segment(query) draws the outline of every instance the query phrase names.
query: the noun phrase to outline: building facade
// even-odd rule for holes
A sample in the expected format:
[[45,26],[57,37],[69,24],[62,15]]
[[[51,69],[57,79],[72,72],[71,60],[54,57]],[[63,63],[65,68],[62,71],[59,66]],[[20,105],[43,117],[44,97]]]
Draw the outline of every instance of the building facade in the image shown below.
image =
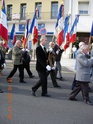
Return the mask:
[[[79,14],[80,15],[79,17],[79,21],[77,25],[77,42],[75,43],[76,47],[80,41],[82,41],[88,43],[89,41],[90,33],[92,25],[93,19],[93,9],[92,4],[93,6],[92,0],[64,0],[64,7],[65,5],[64,10],[64,14],[65,12],[64,16],[69,13],[71,15],[70,18],[70,26],[71,26],[75,18],[75,15]],[[72,43],[70,47],[69,46],[70,55],[67,56],[71,57],[72,45]]]
[[74,19],[76,14],[79,14],[80,15],[79,20],[79,22],[77,28],[77,37],[89,37],[92,24],[93,18],[93,14],[92,10],[93,12],[92,4],[93,6],[92,0],[71,0],[67,1],[69,0],[64,0],[65,8],[65,14],[69,12],[71,15],[71,23],[72,23]]
[[[39,33],[41,28],[45,28],[47,32],[47,35],[48,41],[51,41],[53,34],[54,30],[57,17],[58,11],[58,9],[63,0],[31,0],[33,1],[29,0],[24,0],[26,1],[22,0],[18,1],[19,0],[5,0],[6,4],[7,13],[8,27],[9,35],[11,30],[11,29],[14,22],[15,22],[15,29],[17,37],[17,38],[21,38],[24,33],[26,20],[29,19],[30,19],[30,23],[33,18],[36,7],[39,9],[38,27]],[[34,47],[31,42],[31,47],[33,47],[35,48],[37,44]],[[34,48],[30,48],[32,49]],[[1,0],[0,1],[1,3]]]

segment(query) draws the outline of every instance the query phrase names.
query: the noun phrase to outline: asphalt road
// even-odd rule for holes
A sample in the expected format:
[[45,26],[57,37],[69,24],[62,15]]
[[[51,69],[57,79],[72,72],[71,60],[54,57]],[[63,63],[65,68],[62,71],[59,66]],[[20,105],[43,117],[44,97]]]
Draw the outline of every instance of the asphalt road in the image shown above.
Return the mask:
[[[33,73],[36,76],[33,78],[29,78],[26,71],[25,72],[25,80],[27,83],[25,84],[19,83],[18,71],[13,77],[13,83],[7,83],[6,78],[7,76],[10,72],[12,67],[11,63],[8,63],[6,69],[3,70],[3,75],[4,76],[0,77],[0,86],[4,92],[5,93],[0,94],[0,124],[93,124],[93,106],[90,106],[82,102],[82,94],[80,93],[77,97],[78,101],[69,101],[68,98],[71,91],[71,84],[73,80],[74,74],[74,73],[65,67],[63,67],[62,73],[63,71],[63,76],[65,79],[65,81],[56,80],[61,87],[62,88],[54,88],[51,81],[50,77],[48,77],[48,93],[52,96],[49,98],[41,97],[41,87],[36,93],[37,97],[33,97],[31,94],[31,87],[38,81],[38,77],[37,73],[35,69],[35,64],[31,64],[31,69]],[[93,103],[93,93],[90,93],[90,98]],[[90,84],[90,87],[93,88],[93,84]]]

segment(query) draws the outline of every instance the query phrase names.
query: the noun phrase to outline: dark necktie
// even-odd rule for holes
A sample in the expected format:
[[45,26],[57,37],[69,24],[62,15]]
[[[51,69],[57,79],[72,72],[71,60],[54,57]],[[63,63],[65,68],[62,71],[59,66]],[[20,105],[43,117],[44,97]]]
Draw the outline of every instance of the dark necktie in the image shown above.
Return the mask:
[[44,46],[44,50],[46,53],[46,48]]
[[44,52],[46,52],[46,48],[44,46],[43,48]]

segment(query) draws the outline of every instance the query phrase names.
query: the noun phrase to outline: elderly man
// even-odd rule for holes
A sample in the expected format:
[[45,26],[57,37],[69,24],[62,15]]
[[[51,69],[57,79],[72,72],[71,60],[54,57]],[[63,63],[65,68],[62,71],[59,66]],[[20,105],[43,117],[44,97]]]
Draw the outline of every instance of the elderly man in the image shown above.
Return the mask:
[[[80,48],[84,45],[86,44],[84,42],[80,42],[79,44],[79,48],[76,53],[76,57],[75,66],[75,70],[76,72],[77,64],[77,57],[80,51]],[[72,91],[75,87],[76,85],[76,74],[75,74],[73,82],[71,87]]]
[[37,95],[35,93],[40,86],[42,87],[42,91],[41,96],[45,97],[49,97],[50,95],[47,94],[47,68],[46,70],[47,62],[47,54],[46,50],[45,45],[47,42],[47,38],[45,36],[41,36],[40,40],[40,44],[36,49],[36,55],[37,59],[36,64],[36,69],[38,73],[39,79],[39,80],[32,88],[32,95],[35,96]]
[[93,66],[93,58],[91,59],[87,58],[87,56],[86,56],[89,51],[89,46],[88,45],[84,45],[80,47],[80,52],[78,53],[77,60],[77,64],[76,75],[76,79],[77,83],[76,81],[76,86],[74,90],[72,91],[70,95],[69,100],[77,100],[75,98],[77,94],[81,91],[82,91],[82,93],[83,99],[86,104],[93,105],[90,101],[89,96],[89,92],[88,88],[89,90],[90,75],[90,68],[92,64]]
[[12,51],[13,59],[13,63],[14,65],[13,70],[12,70],[7,78],[8,83],[11,83],[12,81],[12,77],[16,72],[18,67],[19,71],[20,83],[26,83],[23,79],[24,75],[23,77],[23,70],[22,57],[22,52],[23,52],[21,48],[20,48],[22,44],[20,40],[17,40],[15,46],[14,46]]

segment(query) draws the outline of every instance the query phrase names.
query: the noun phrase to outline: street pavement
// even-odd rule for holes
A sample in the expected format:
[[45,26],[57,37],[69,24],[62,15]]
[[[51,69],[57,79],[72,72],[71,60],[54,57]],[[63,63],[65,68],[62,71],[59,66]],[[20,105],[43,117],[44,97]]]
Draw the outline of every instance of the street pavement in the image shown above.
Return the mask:
[[[37,97],[33,97],[31,93],[31,87],[38,81],[38,77],[37,72],[35,69],[35,62],[36,61],[32,60],[31,65],[31,70],[35,76],[34,78],[29,78],[26,71],[25,72],[25,80],[27,83],[25,84],[19,83],[19,74],[17,70],[16,74],[13,77],[13,82],[11,83],[7,83],[6,78],[7,76],[10,72],[13,66],[11,60],[6,60],[7,65],[5,69],[3,71],[3,76],[0,77],[0,86],[3,91],[4,89],[4,93],[0,93],[0,124],[93,124],[93,106],[88,105],[84,103],[83,102],[82,95],[80,92],[77,97],[78,101],[72,101],[68,100],[69,95],[71,91],[71,85],[73,80],[74,74],[74,66],[75,60],[71,59],[62,59],[62,70],[63,76],[65,79],[65,81],[61,81],[57,79],[58,84],[62,87],[60,88],[54,88],[52,84],[51,79],[52,78],[48,77],[48,94],[52,95],[50,96],[52,97],[46,98],[41,96],[41,89],[40,87],[36,93]],[[93,93],[90,93],[90,98],[93,103]],[[90,86],[93,90],[93,85],[91,82]]]

